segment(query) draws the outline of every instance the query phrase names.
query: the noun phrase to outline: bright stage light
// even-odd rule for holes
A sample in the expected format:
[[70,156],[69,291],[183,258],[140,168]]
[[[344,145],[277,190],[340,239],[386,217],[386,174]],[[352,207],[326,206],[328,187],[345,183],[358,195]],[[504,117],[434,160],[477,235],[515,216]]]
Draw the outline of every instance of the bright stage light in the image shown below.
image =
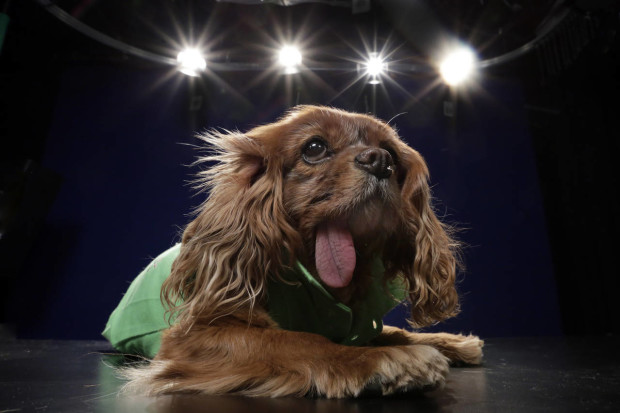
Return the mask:
[[476,59],[475,55],[471,49],[463,46],[448,52],[439,64],[439,71],[446,84],[453,86],[457,86],[470,79],[474,73],[476,64]]
[[372,85],[376,85],[381,83],[380,78],[384,75],[387,70],[387,64],[381,56],[377,53],[371,51],[367,60],[362,64],[358,64],[358,72],[362,69],[368,78],[369,78],[368,83]]
[[204,71],[207,65],[205,60],[202,54],[198,49],[192,48],[187,49],[183,50],[177,55],[178,69],[183,73],[190,76],[198,76],[200,72]]
[[294,46],[289,45],[282,47],[279,53],[279,62],[284,68],[285,74],[291,74],[298,73],[299,70],[298,67],[302,62],[302,57],[301,53],[298,48]]
[[371,53],[369,58],[366,63],[366,73],[370,76],[375,77],[379,76],[383,74],[387,68],[387,64],[385,64],[382,58],[375,53]]

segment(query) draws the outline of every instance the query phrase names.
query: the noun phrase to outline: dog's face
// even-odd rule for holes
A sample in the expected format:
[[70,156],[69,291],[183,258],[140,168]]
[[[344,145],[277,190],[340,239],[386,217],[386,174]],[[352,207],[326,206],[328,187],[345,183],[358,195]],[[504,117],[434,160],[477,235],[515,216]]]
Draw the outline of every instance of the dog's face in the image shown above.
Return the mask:
[[425,174],[424,164],[419,154],[404,144],[392,128],[372,117],[329,109],[303,108],[293,116],[289,127],[278,142],[278,152],[283,158],[283,205],[294,226],[300,234],[304,245],[301,259],[315,276],[344,302],[369,281],[361,279],[369,273],[366,266],[374,256],[382,254],[384,249],[394,243],[398,233],[404,232],[406,225],[403,221],[403,186],[409,173]]
[[404,172],[399,154],[401,149],[395,133],[389,128],[373,119],[359,115],[325,112],[312,112],[304,116],[298,129],[287,139],[286,157],[289,161],[286,170],[283,196],[286,209],[302,234],[305,241],[309,241],[319,226],[335,222],[347,227],[359,244],[370,242],[377,237],[382,238],[396,229],[401,202],[400,188]]
[[[181,294],[185,301],[184,307],[197,306],[196,312],[213,310],[210,306],[215,297],[224,302],[251,300],[260,295],[267,278],[276,275],[292,259],[298,259],[338,298],[346,302],[360,297],[369,283],[369,265],[375,257],[381,258],[386,269],[385,278],[403,276],[409,287],[409,299],[412,303],[412,321],[416,326],[429,324],[455,314],[458,299],[454,288],[455,264],[454,243],[432,211],[426,164],[420,154],[405,144],[391,127],[373,117],[324,107],[303,106],[295,109],[276,123],[257,127],[245,133],[210,133],[203,138],[216,149],[216,154],[205,159],[219,162],[204,172],[204,185],[211,191],[197,218],[188,225],[183,237],[184,248],[176,262],[167,287],[169,303]],[[191,288],[185,285],[191,279]]]

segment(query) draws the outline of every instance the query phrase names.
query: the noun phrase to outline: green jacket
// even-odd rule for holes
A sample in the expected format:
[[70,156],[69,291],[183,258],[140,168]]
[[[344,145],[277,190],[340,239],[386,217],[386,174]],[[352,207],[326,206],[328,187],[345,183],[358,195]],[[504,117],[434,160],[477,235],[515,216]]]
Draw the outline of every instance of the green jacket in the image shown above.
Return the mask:
[[[381,281],[384,270],[381,260],[376,259],[372,269],[373,283],[365,299],[353,309],[338,301],[298,262],[295,269],[283,273],[281,277],[296,284],[290,285],[269,279],[267,293],[267,303],[270,315],[282,329],[320,334],[337,343],[348,345],[364,345],[381,333],[383,327],[382,320],[383,316],[402,301],[405,295],[402,280],[397,280],[385,286]],[[154,259],[134,280],[109,319],[103,334],[117,350],[126,353],[143,355],[151,358],[155,356],[161,344],[161,332],[169,327],[165,315],[165,310],[160,299],[161,286],[170,273],[172,264],[179,253],[181,244],[177,244]]]

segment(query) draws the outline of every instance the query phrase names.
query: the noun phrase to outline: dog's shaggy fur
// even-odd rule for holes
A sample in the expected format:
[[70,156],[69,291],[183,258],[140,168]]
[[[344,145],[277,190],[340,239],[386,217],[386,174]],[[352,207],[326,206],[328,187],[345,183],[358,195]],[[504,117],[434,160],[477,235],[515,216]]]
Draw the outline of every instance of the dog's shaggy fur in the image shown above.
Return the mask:
[[337,344],[319,335],[281,329],[269,316],[265,294],[268,277],[278,278],[280,271],[298,260],[320,281],[315,256],[315,240],[319,226],[337,222],[351,233],[357,258],[351,281],[335,287],[321,281],[332,295],[345,304],[355,303],[369,287],[371,257],[379,255],[385,265],[385,281],[399,277],[404,280],[411,309],[410,323],[415,327],[428,326],[458,313],[458,299],[454,284],[457,264],[457,246],[446,226],[439,221],[432,209],[427,166],[419,153],[405,144],[390,126],[370,116],[322,107],[300,106],[275,123],[254,128],[248,132],[211,132],[202,137],[216,151],[202,160],[218,163],[201,173],[200,186],[211,193],[184,232],[181,250],[161,293],[175,321],[163,336],[160,352],[147,366],[131,369],[128,388],[154,395],[175,392],[228,393],[256,396],[316,395],[335,398],[357,396],[367,388],[378,388],[383,394],[439,386],[444,382],[450,362],[480,363],[482,342],[477,337],[446,334],[418,334],[387,326],[368,346],[348,346]]

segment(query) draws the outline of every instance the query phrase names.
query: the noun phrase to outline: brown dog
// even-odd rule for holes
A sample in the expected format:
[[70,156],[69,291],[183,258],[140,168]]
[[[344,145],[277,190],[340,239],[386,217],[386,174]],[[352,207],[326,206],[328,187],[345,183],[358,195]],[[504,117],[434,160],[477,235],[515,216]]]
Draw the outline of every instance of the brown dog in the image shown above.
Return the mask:
[[[456,244],[432,210],[427,167],[420,154],[406,145],[389,125],[372,117],[324,107],[304,106],[296,108],[277,122],[244,132],[213,132],[203,137],[217,152],[203,159],[218,164],[202,172],[200,186],[211,194],[185,230],[180,251],[161,293],[176,321],[164,334],[159,354],[146,366],[130,369],[128,388],[154,394],[177,392],[230,393],[257,396],[315,395],[329,397],[355,397],[367,388],[378,388],[384,394],[443,385],[449,362],[480,363],[482,342],[477,337],[446,334],[418,334],[382,325],[380,317],[364,320],[366,301],[378,296],[395,304],[399,294],[411,304],[411,324],[416,327],[429,325],[457,314],[458,301],[454,283],[457,264]],[[342,336],[333,313],[319,314],[325,298],[339,311],[349,310],[351,325],[362,333]],[[323,291],[323,299],[306,292],[306,286]],[[291,275],[296,267],[305,268],[306,278]],[[366,342],[355,342],[364,334]]]

